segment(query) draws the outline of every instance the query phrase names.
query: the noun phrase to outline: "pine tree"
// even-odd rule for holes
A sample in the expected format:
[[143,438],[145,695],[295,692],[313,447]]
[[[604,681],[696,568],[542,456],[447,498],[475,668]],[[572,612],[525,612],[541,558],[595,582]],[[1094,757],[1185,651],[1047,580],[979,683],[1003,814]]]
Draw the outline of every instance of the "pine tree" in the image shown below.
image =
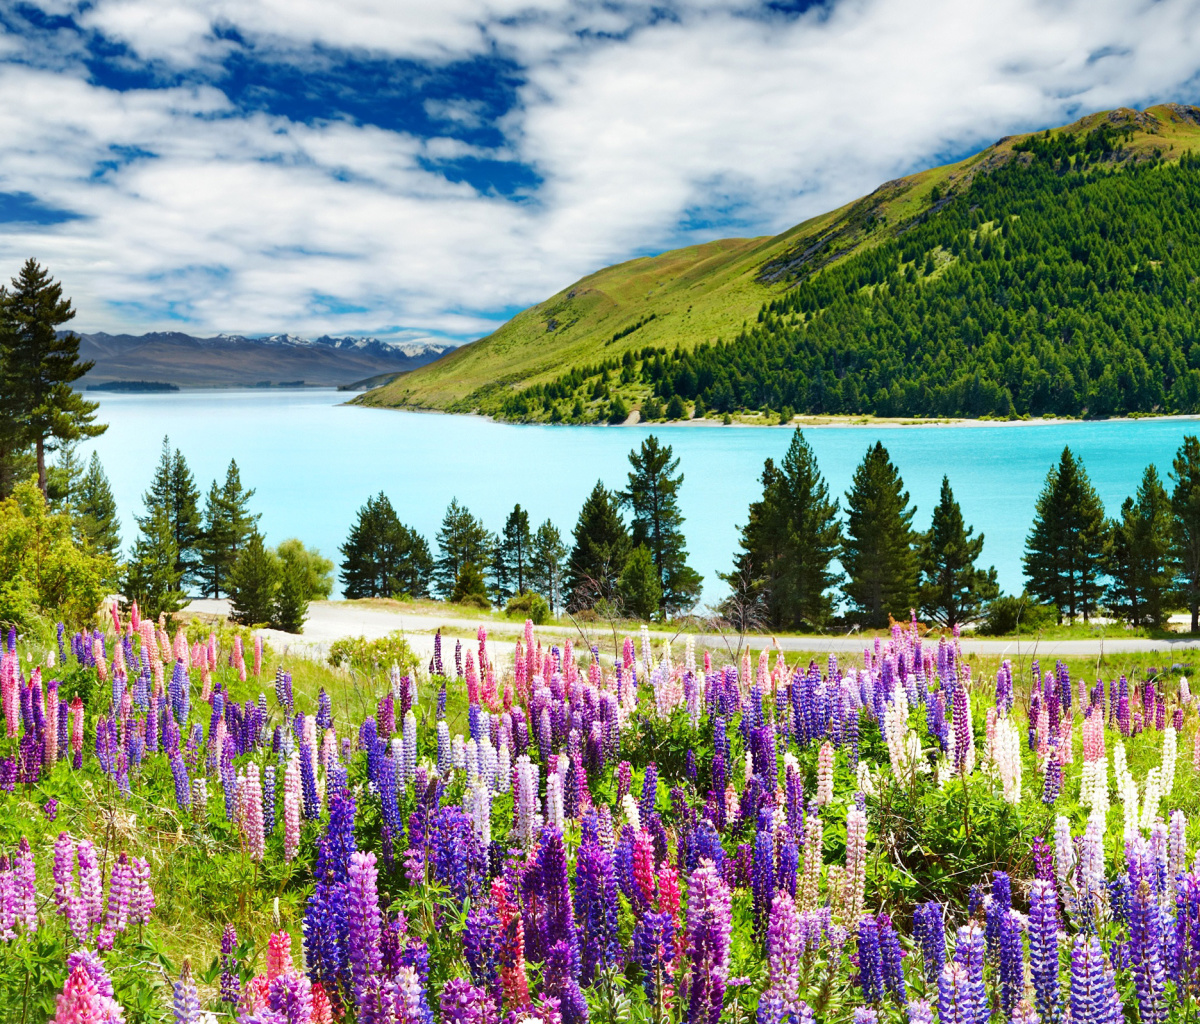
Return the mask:
[[530,572],[531,587],[546,600],[553,614],[563,605],[563,585],[564,567],[567,551],[559,531],[550,520],[546,520],[538,528],[533,538],[531,551]]
[[882,628],[888,626],[888,617],[904,618],[915,605],[919,581],[916,536],[911,527],[915,509],[908,506],[909,496],[903,489],[903,482],[882,443],[876,442],[855,470],[847,497],[847,524],[842,549],[842,563],[848,577],[844,590],[854,612],[868,628]]
[[634,547],[645,545],[650,552],[659,575],[661,593],[660,610],[665,617],[690,608],[698,598],[703,578],[686,563],[687,553],[682,528],[684,519],[679,509],[678,493],[684,479],[671,447],[662,445],[654,435],[649,435],[639,448],[630,452],[629,461],[634,470],[628,474],[628,489],[620,495],[621,503],[632,510],[631,541]]
[[350,599],[402,596],[423,597],[428,596],[433,565],[428,545],[424,538],[401,523],[386,495],[381,492],[360,509],[347,541],[339,550],[343,558],[340,575],[345,596]]
[[468,601],[485,605],[489,603],[488,599],[486,582],[479,566],[476,562],[468,560],[461,563],[454,585],[447,598],[454,603]]
[[938,505],[934,508],[930,530],[920,538],[920,555],[921,579],[919,597],[921,612],[949,628],[975,620],[981,615],[984,605],[999,595],[996,568],[980,569],[975,567],[984,547],[984,535],[973,536],[974,529],[965,526],[961,509],[952,492],[948,478],[944,475]]
[[574,544],[568,560],[566,574],[566,606],[573,611],[594,606],[600,600],[611,600],[617,595],[617,582],[631,547],[629,535],[619,512],[619,497],[605,488],[602,481],[598,481],[584,504],[573,532]]
[[481,573],[489,565],[496,541],[479,520],[453,498],[445,513],[441,527],[436,537],[440,555],[435,561],[433,574],[435,590],[444,598],[449,598],[455,592],[463,567],[468,564],[474,566]]
[[219,597],[222,590],[228,590],[227,580],[241,549],[255,530],[260,515],[249,513],[249,500],[255,493],[254,489],[243,489],[240,474],[235,460],[231,460],[223,486],[213,481],[206,499],[200,543],[200,566],[197,574],[206,593],[212,597]]
[[282,554],[277,554],[277,562],[280,568],[279,584],[272,613],[272,624],[285,632],[300,633],[308,613],[311,582],[308,563],[296,552],[295,546],[284,549]]
[[503,530],[494,549],[492,566],[493,588],[496,603],[502,605],[515,593],[525,593],[530,584],[530,566],[532,542],[528,513],[518,503],[507,517]]
[[57,459],[47,470],[47,497],[53,510],[73,515],[76,509],[84,470],[75,442],[65,442],[60,446]]
[[86,472],[80,482],[76,507],[76,527],[81,540],[92,550],[117,558],[120,550],[120,538],[117,505],[97,452],[93,452]]
[[658,611],[663,598],[658,569],[648,548],[643,544],[633,548],[626,560],[618,582],[618,590],[625,611],[634,617],[645,620],[651,619]]
[[227,586],[231,603],[231,619],[245,625],[270,624],[275,617],[277,596],[279,590],[281,569],[278,558],[266,548],[262,535],[254,529],[239,551],[227,578]]
[[1106,597],[1110,609],[1136,626],[1162,624],[1166,616],[1166,599],[1173,581],[1173,565],[1171,555],[1172,512],[1170,500],[1153,464],[1145,470],[1135,497],[1127,497],[1122,505],[1120,518],[1111,524],[1107,566],[1110,583]]
[[52,280],[48,272],[32,259],[27,260],[3,300],[2,307],[9,343],[4,353],[5,373],[13,400],[15,416],[35,448],[38,484],[44,495],[47,491],[46,451],[54,450],[58,444],[104,433],[106,426],[93,423],[99,404],[85,400],[71,385],[89,371],[94,363],[79,361],[79,337],[67,331],[60,336],[57,329],[76,315],[69,299],[63,299],[61,284]]
[[819,470],[813,451],[797,428],[781,466],[767,458],[761,478],[762,498],[750,505],[748,520],[743,530],[733,572],[721,577],[732,587],[748,587],[750,593],[741,596],[761,602],[770,625],[780,628],[800,628],[806,624],[823,625],[832,613],[832,597],[829,592],[839,579],[832,562],[838,557],[841,539],[837,500],[830,500],[828,487]]
[[161,510],[171,522],[178,554],[178,564],[183,588],[199,581],[200,547],[203,532],[199,504],[200,496],[192,474],[181,451],[177,447],[172,453],[169,438],[164,436],[159,462],[149,490],[142,497],[148,515],[152,516]]
[[1107,530],[1103,506],[1082,465],[1075,458],[1069,447],[1065,447],[1058,465],[1049,471],[1043,490],[1037,499],[1034,523],[1027,539],[1023,562],[1029,592],[1041,600],[1055,605],[1060,624],[1065,613],[1071,622],[1080,613],[1085,621],[1089,619],[1103,590],[1101,579],[1104,569]]
[[127,598],[138,603],[141,613],[152,620],[163,613],[172,614],[183,606],[185,598],[181,588],[181,574],[178,568],[178,556],[172,525],[164,511],[160,510],[141,522],[140,533],[134,545],[127,571],[124,589]]
[[1200,439],[1189,434],[1184,439],[1174,458],[1170,478],[1174,484],[1171,499],[1173,516],[1172,549],[1173,558],[1178,569],[1177,590],[1191,614],[1190,630],[1194,633],[1200,631]]

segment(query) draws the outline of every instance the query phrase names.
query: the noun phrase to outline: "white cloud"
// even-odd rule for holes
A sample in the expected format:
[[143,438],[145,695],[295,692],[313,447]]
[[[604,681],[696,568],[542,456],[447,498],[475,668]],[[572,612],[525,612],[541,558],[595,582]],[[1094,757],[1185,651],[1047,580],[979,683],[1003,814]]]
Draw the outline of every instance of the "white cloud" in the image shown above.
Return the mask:
[[[1200,1],[996,0],[848,0],[796,19],[757,20],[730,2],[680,2],[671,18],[653,19],[649,4],[445,0],[437,4],[241,0],[237,4],[100,0],[85,15],[90,28],[123,41],[142,58],[185,69],[220,59],[225,49],[214,27],[232,26],[272,58],[300,60],[313,43],[437,61],[497,51],[526,69],[519,104],[500,122],[508,145],[484,151],[449,137],[428,139],[335,119],[310,125],[236,110],[214,86],[116,92],[91,83],[65,38],[59,68],[0,64],[0,191],[25,191],[85,217],[52,227],[0,232],[0,266],[34,253],[62,278],[80,310],[79,326],[98,330],[166,325],[169,310],[203,330],[444,332],[465,337],[490,330],[489,313],[539,300],[585,273],[638,252],[687,240],[686,218],[726,207],[752,232],[771,232],[860,195],[887,179],[1014,131],[1057,123],[1094,109],[1164,99],[1196,100]],[[532,164],[543,184],[520,203],[480,193],[437,174],[435,162],[473,156]],[[448,126],[476,126],[484,109],[469,97],[428,103],[425,111]],[[97,173],[102,163],[130,150],[153,153]]]

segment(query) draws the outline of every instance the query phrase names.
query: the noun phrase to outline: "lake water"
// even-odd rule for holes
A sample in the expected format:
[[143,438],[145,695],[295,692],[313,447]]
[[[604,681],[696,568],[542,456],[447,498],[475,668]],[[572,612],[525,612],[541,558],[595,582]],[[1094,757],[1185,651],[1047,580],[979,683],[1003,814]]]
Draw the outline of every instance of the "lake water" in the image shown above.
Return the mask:
[[[341,405],[344,392],[313,390],[195,391],[153,395],[103,395],[99,417],[110,429],[89,445],[99,451],[120,508],[127,547],[166,434],[184,452],[203,495],[212,479],[223,479],[230,457],[237,460],[244,484],[257,490],[252,504],[271,543],[296,535],[335,560],[357,510],[369,495],[385,490],[402,520],[433,541],[446,505],[455,496],[495,532],[518,501],[529,511],[532,526],[551,518],[568,541],[581,505],[598,478],[612,489],[626,485],[628,451],[652,431],[674,448],[685,476],[681,499],[691,563],[705,576],[704,600],[717,601],[726,591],[715,572],[728,570],[749,502],[759,496],[758,478],[765,458],[784,455],[791,431],[782,428],[513,426],[477,418],[366,409]],[[1111,515],[1134,490],[1147,463],[1156,463],[1164,481],[1183,435],[1200,432],[1196,420],[1146,420],[1053,424],[902,428],[820,427],[805,430],[833,493],[841,498],[868,445],[882,438],[918,508],[913,525],[926,530],[943,474],[948,474],[967,521],[985,534],[984,562],[996,565],[1003,589],[1022,589],[1021,556],[1036,497],[1065,444],[1081,458]]]

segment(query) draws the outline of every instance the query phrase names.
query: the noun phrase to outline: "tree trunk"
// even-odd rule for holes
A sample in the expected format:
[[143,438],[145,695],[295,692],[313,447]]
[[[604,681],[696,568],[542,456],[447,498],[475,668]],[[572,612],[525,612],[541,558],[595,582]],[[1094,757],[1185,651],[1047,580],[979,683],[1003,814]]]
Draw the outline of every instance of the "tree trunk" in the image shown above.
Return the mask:
[[1193,599],[1191,606],[1191,632],[1194,633],[1200,631],[1200,601]]
[[45,458],[45,441],[44,437],[39,435],[36,444],[37,466],[38,486],[45,498],[47,495],[47,476]]

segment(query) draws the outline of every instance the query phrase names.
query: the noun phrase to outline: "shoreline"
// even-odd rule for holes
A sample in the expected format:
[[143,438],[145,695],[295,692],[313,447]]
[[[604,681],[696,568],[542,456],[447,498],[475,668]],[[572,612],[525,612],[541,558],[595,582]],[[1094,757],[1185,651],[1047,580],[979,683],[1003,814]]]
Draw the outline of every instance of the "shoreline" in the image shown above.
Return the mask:
[[883,429],[911,429],[956,427],[991,428],[1053,426],[1113,423],[1178,421],[1200,421],[1200,414],[1153,414],[1096,418],[1046,417],[1003,420],[993,419],[953,418],[877,417],[854,415],[798,415],[786,423],[754,421],[754,417],[748,417],[726,424],[714,418],[644,421],[636,417],[636,410],[624,423],[578,423],[520,422],[504,420],[491,415],[477,412],[454,413],[439,409],[386,406],[362,403],[351,400],[340,405],[381,411],[476,418],[505,426],[522,427],[625,428],[629,427],[680,428],[821,429],[830,428]]

